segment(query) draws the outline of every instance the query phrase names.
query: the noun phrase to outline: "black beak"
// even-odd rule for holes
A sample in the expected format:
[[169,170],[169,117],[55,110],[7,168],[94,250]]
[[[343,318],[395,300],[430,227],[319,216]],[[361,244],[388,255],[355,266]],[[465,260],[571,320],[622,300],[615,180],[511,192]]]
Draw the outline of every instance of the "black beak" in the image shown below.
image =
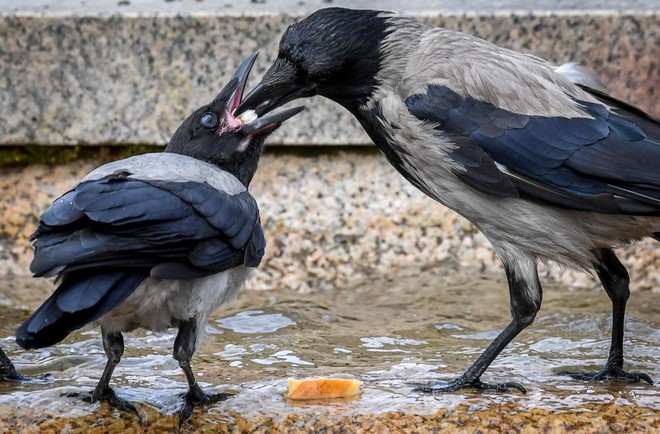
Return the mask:
[[283,122],[304,110],[305,106],[299,106],[260,116],[256,119],[250,122],[245,123],[241,128],[242,132],[247,135],[253,135],[260,132],[271,131],[278,128]]
[[251,70],[258,55],[258,52],[254,52],[243,60],[234,73],[229,83],[233,83],[236,79],[237,84],[235,89],[226,103],[226,109],[230,114],[234,114],[240,103],[241,103],[247,81]]
[[255,109],[256,118],[243,121],[239,115],[239,106],[243,108],[243,111],[250,109],[251,105],[246,103],[242,99],[248,78],[257,56],[259,52],[255,52],[247,57],[237,68],[227,86],[234,86],[234,81],[236,86],[225,105],[225,110],[232,116],[237,116],[243,123],[240,130],[246,135],[253,135],[262,132],[271,132],[276,129],[285,121],[303,110],[305,107],[296,107],[273,113],[267,113],[272,109],[276,108],[275,105],[264,110],[256,111]]
[[306,82],[298,78],[296,68],[290,63],[283,59],[278,59],[268,70],[259,84],[245,97],[236,110],[236,114],[240,114],[249,109],[253,110],[260,116],[295,99],[316,95],[316,86],[312,83]]

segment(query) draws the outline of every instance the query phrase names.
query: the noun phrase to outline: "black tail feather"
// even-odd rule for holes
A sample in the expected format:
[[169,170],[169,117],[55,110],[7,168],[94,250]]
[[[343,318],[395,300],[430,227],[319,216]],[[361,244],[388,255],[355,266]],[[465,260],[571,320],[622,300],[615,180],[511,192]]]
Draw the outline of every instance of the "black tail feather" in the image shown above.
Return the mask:
[[658,241],[660,241],[660,232],[656,232],[651,235],[651,237]]
[[[143,273],[117,271],[102,273],[93,273],[88,270],[84,272],[67,274],[60,285],[47,301],[28,318],[18,329],[16,335],[16,343],[25,349],[46,347],[58,343],[70,333],[98,319],[118,305],[127,298],[149,274]],[[75,305],[81,306],[79,310],[71,307]],[[78,303],[72,303],[72,299],[77,299]]]

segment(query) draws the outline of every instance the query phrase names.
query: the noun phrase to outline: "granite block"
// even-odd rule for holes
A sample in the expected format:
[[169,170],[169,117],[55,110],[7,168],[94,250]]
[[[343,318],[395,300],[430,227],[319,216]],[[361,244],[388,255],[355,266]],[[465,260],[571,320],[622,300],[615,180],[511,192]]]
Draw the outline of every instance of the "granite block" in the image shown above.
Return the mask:
[[[261,50],[250,85],[255,84],[276,55],[278,39],[289,24],[318,8],[333,5],[397,10],[430,24],[464,31],[514,49],[532,53],[556,63],[577,60],[594,69],[610,87],[613,94],[659,116],[660,69],[657,49],[660,44],[660,2],[649,0],[635,0],[623,4],[610,0],[593,1],[587,6],[576,0],[553,2],[505,0],[495,2],[479,1],[409,1],[404,3],[389,1],[202,1],[133,0],[126,2],[103,2],[31,0],[0,5],[0,113],[0,145],[98,145],[165,144],[180,121],[196,107],[209,101],[225,82],[240,60],[255,50]],[[274,135],[270,143],[288,145],[365,145],[371,142],[348,112],[328,101],[319,99],[307,102],[312,107]]]

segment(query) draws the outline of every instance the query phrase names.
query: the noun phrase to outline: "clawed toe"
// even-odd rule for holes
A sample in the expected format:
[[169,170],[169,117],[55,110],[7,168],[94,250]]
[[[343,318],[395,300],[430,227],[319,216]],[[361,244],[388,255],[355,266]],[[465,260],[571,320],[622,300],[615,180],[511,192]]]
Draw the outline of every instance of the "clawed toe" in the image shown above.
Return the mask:
[[559,375],[566,375],[576,380],[587,381],[604,381],[612,379],[617,379],[632,383],[637,383],[641,381],[647,382],[648,384],[653,385],[654,383],[650,376],[645,373],[639,372],[627,372],[620,368],[609,368],[607,367],[601,371],[596,373],[572,372],[563,372]]
[[48,373],[41,375],[37,377],[26,377],[15,371],[14,373],[2,376],[0,376],[0,380],[23,383],[36,383],[49,382],[53,380],[53,375]]
[[137,408],[133,404],[126,400],[118,397],[112,388],[108,387],[103,392],[97,399],[105,401],[112,406],[120,410],[135,413],[139,418],[139,414]]
[[179,427],[181,427],[187,419],[189,419],[192,414],[194,408],[198,406],[210,404],[226,400],[234,394],[226,393],[209,394],[204,392],[198,386],[195,388],[191,388],[184,396],[184,401],[181,409],[179,421]]
[[78,398],[87,403],[94,403],[100,401],[104,401],[113,407],[123,411],[134,413],[140,418],[139,412],[136,406],[124,399],[118,397],[112,388],[107,387],[99,391],[95,390],[90,393],[70,393],[66,395],[67,397]]
[[634,372],[629,374],[629,375],[633,376],[634,380],[630,382],[637,382],[644,381],[651,385],[655,385],[651,377],[645,373],[638,372]]
[[413,388],[412,392],[437,395],[437,394],[453,392],[462,389],[470,388],[477,390],[484,390],[502,392],[508,391],[510,389],[515,389],[523,393],[526,393],[526,389],[520,384],[515,382],[508,382],[492,384],[482,382],[479,378],[471,380],[467,380],[460,376],[459,378],[448,382],[442,381],[438,381],[431,383],[424,384],[416,383],[409,383]]
[[520,384],[516,382],[507,382],[492,384],[482,382],[478,380],[470,386],[478,390],[482,390],[497,391],[504,392],[510,389],[515,389],[523,393],[527,392],[525,388]]

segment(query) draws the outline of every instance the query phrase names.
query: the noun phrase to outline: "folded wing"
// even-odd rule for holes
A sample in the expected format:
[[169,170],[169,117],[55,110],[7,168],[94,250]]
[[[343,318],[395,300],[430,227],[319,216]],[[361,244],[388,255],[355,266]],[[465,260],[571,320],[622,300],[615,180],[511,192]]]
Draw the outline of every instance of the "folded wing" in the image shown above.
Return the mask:
[[[660,124],[656,119],[622,104],[612,110],[602,104],[584,101],[577,101],[589,117],[554,117],[532,116],[511,112],[473,98],[461,96],[445,86],[431,85],[422,93],[417,93],[407,98],[406,105],[412,114],[435,125],[439,136],[454,142],[455,147],[449,154],[462,168],[455,174],[476,189],[491,194],[509,197],[519,195],[550,204],[574,209],[614,214],[660,214]],[[602,97],[603,93],[592,91]]]

